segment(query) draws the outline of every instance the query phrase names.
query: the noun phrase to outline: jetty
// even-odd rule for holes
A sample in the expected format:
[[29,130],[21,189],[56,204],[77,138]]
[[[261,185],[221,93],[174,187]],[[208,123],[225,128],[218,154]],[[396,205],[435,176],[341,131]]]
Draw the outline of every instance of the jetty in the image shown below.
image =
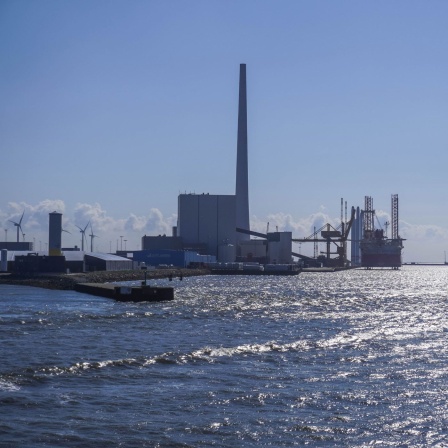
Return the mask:
[[108,298],[123,302],[144,302],[167,301],[174,300],[174,287],[156,287],[147,285],[137,286],[123,286],[107,283],[79,283],[74,286],[75,291]]

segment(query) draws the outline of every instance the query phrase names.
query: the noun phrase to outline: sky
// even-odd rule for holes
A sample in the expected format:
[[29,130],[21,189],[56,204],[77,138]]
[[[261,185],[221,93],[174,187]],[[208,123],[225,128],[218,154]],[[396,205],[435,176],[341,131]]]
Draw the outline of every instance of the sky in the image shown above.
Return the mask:
[[[364,206],[364,196],[371,196],[380,226],[390,219],[391,194],[399,194],[399,235],[405,239],[403,261],[443,261],[448,245],[447,171],[448,153],[448,3],[444,0],[419,1],[305,0],[144,0],[78,0],[1,0],[0,7],[0,221],[4,232],[0,240],[15,241],[16,229],[9,220],[17,222],[24,211],[22,226],[27,241],[34,241],[36,250],[48,243],[48,212],[63,212],[63,246],[81,245],[79,228],[90,222],[95,235],[94,250],[140,249],[142,235],[170,234],[177,217],[178,193],[234,194],[235,185],[239,63],[247,63],[250,228],[264,232],[269,221],[270,230],[292,231],[295,238],[306,237],[325,223],[339,224],[341,198],[350,206]],[[314,248],[302,244],[301,252],[311,254]]]

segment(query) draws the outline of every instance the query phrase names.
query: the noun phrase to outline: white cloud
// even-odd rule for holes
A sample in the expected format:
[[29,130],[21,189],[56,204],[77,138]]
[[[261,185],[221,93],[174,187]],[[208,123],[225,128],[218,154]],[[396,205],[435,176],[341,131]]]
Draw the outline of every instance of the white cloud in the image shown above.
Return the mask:
[[[23,233],[28,234],[39,232],[43,229],[48,227],[48,214],[55,211],[61,213],[65,212],[65,203],[61,200],[53,200],[47,199],[40,202],[36,205],[32,205],[25,202],[15,203],[17,202],[8,202],[8,211],[0,214],[4,228],[10,230],[15,226],[9,221],[19,222],[23,213],[23,219],[21,225]],[[67,220],[63,221],[63,225]]]
[[15,240],[15,227],[9,220],[18,222],[25,210],[22,226],[23,231],[26,235],[26,240],[36,242],[36,250],[46,246],[42,244],[48,240],[48,231],[49,213],[56,211],[63,214],[63,228],[69,231],[71,235],[63,233],[63,246],[76,245],[81,246],[81,236],[77,227],[85,228],[89,223],[86,233],[87,238],[93,228],[93,233],[99,237],[95,241],[96,250],[108,251],[122,235],[128,242],[128,249],[139,249],[141,238],[144,234],[164,234],[171,235],[171,229],[177,219],[175,215],[165,218],[160,210],[154,208],[150,210],[148,216],[139,216],[132,214],[127,218],[116,218],[109,215],[105,209],[99,204],[77,203],[72,215],[66,212],[66,207],[64,201],[47,199],[35,205],[28,204],[24,202],[18,203],[10,202],[6,211],[0,210],[0,220],[4,229],[8,229],[7,237],[9,241]]
[[448,240],[448,229],[439,226],[433,225],[414,225],[410,223],[404,221],[400,221],[400,236],[409,240],[424,241],[438,241],[440,242]]
[[254,215],[251,220],[251,229],[262,233],[266,233],[267,225],[269,221],[269,229],[271,232],[276,230],[277,226],[279,231],[291,231],[294,237],[305,238],[314,233],[314,229],[318,230],[323,226],[328,223],[335,227],[337,227],[340,223],[338,219],[331,218],[330,216],[321,211],[320,211],[307,217],[295,220],[290,214],[280,213],[268,215],[266,219],[261,219]]
[[[99,236],[94,242],[96,250],[108,251],[118,246],[122,237],[126,239],[128,249],[139,250],[142,235],[157,235],[162,234],[171,235],[172,226],[176,224],[177,218],[175,214],[165,217],[158,208],[151,208],[147,215],[138,215],[131,213],[127,218],[117,218],[110,216],[100,204],[77,203],[72,213],[67,212],[65,202],[59,199],[47,199],[35,204],[9,202],[5,211],[0,209],[0,221],[7,232],[8,241],[14,241],[16,237],[16,228],[9,220],[17,222],[25,211],[22,228],[27,240],[36,242],[36,248],[43,247],[48,238],[48,214],[55,211],[63,213],[63,228],[71,232],[71,235],[63,233],[63,246],[81,245],[80,233],[76,226],[84,228],[87,223],[91,223],[94,234]],[[448,250],[448,228],[430,224],[418,225],[401,220],[399,231],[401,237],[405,238],[403,255],[404,261],[441,261],[445,250]],[[281,231],[291,231],[295,238],[305,238],[329,222],[334,228],[339,225],[340,217],[330,217],[322,206],[317,212],[306,217],[296,218],[290,214],[282,213],[270,214],[264,218],[253,215],[251,219],[251,229],[265,234],[268,221],[271,232],[277,228]],[[376,214],[378,219],[375,225],[384,227],[384,222],[390,222],[390,214],[377,209]],[[303,243],[300,248],[303,253],[311,254],[314,245]],[[91,233],[90,224],[85,235]],[[298,250],[296,243],[292,250]]]

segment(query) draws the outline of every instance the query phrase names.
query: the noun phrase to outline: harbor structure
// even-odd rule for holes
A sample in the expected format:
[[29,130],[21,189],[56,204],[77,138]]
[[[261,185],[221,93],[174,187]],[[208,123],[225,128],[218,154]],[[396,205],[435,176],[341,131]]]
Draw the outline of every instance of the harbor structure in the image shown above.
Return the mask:
[[373,207],[373,198],[369,196],[365,196],[365,206],[363,212],[363,236],[360,242],[361,260],[361,266],[367,268],[390,268],[397,269],[402,266],[402,258],[401,254],[404,239],[399,236],[399,226],[398,222],[399,214],[398,194],[391,195],[391,238],[387,238],[387,233],[381,228],[375,228],[375,211]]
[[[344,217],[344,202],[341,197],[341,223],[336,227],[329,223],[324,224],[320,229],[314,228],[314,232],[306,238],[293,238],[292,241],[299,243],[314,243],[314,257],[308,257],[295,252],[291,254],[303,260],[308,267],[316,266],[344,268],[348,266],[349,262],[347,255],[347,243],[355,218],[355,208],[351,207],[350,219],[347,216],[347,204],[345,201],[345,220]],[[319,256],[317,249],[319,243],[325,243],[326,249]],[[331,255],[337,255],[332,259]]]

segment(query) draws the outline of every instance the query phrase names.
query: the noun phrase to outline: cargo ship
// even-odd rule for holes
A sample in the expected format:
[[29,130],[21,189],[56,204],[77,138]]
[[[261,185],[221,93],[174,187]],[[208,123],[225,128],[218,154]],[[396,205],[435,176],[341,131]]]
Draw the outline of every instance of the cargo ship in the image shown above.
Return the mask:
[[387,267],[397,269],[402,266],[402,261],[401,252],[403,248],[403,239],[399,238],[393,239],[386,238],[382,229],[378,229],[366,235],[360,242],[361,258],[361,266],[366,268]]

